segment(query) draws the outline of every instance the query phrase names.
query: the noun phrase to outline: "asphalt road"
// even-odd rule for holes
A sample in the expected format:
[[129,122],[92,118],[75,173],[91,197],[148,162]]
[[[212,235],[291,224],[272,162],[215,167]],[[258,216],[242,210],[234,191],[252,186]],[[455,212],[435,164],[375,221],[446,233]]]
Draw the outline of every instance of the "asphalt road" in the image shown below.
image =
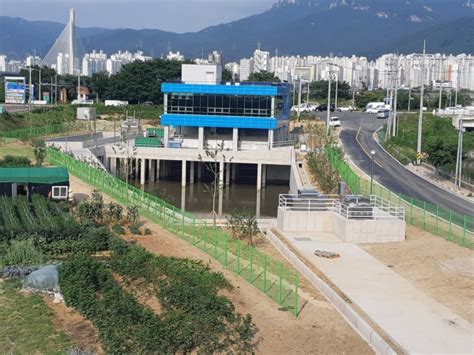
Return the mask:
[[402,166],[383,150],[382,150],[373,137],[374,132],[379,128],[384,125],[386,120],[376,119],[375,115],[355,112],[353,113],[335,113],[331,116],[338,116],[341,121],[341,132],[340,137],[345,151],[356,165],[369,175],[371,174],[371,159],[370,154],[371,150],[375,150],[374,179],[387,188],[394,192],[399,193],[449,209],[460,214],[473,216],[474,212],[474,204],[447,191],[442,189],[420,177]]

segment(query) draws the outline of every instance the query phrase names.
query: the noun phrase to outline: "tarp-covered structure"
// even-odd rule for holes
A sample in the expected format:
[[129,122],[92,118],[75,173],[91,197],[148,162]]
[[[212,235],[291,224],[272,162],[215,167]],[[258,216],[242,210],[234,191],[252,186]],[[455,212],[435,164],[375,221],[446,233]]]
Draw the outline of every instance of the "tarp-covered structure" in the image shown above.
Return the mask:
[[23,167],[21,168],[0,168],[0,195],[12,197],[19,195],[25,195],[30,196],[33,194],[40,194],[46,197],[50,196],[53,186],[69,186],[69,174],[66,168],[60,167],[50,167],[46,168],[36,167]]

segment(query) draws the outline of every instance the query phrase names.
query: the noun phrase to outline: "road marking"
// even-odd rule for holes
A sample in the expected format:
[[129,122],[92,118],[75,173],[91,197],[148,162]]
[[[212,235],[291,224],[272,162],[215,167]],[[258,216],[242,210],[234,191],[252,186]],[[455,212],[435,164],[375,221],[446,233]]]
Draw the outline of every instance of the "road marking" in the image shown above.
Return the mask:
[[[356,141],[362,149],[364,152],[369,158],[371,161],[372,157],[371,154],[363,147],[358,138],[361,130],[363,118],[361,118],[361,123],[357,132],[356,137]],[[374,163],[378,166],[383,169],[383,167],[378,161],[374,159]]]

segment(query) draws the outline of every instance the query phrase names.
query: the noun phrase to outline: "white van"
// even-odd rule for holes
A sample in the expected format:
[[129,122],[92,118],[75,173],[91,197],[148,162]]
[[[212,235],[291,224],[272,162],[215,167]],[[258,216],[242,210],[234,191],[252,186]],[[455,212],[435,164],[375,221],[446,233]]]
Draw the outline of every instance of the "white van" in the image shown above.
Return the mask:
[[386,108],[386,106],[384,102],[371,102],[366,105],[365,112],[373,114],[377,114],[380,109],[382,109]]

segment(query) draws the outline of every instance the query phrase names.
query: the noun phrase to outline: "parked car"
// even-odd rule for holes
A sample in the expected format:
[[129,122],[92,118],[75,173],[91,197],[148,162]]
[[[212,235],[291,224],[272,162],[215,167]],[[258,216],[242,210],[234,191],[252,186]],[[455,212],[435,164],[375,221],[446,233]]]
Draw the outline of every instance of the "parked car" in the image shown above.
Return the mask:
[[340,112],[353,112],[354,110],[355,109],[351,106],[346,106],[342,107],[338,107],[337,111]]
[[151,101],[146,101],[141,104],[144,106],[152,106],[155,104]]
[[389,118],[390,114],[390,110],[388,109],[380,109],[377,113],[376,118],[379,119],[385,119]]
[[[318,106],[317,111],[321,112],[326,111],[327,111],[327,104],[323,104]],[[334,112],[335,110],[335,105],[333,104],[331,104],[330,109],[331,112]]]
[[332,127],[339,127],[341,126],[339,117],[330,117],[329,126]]

